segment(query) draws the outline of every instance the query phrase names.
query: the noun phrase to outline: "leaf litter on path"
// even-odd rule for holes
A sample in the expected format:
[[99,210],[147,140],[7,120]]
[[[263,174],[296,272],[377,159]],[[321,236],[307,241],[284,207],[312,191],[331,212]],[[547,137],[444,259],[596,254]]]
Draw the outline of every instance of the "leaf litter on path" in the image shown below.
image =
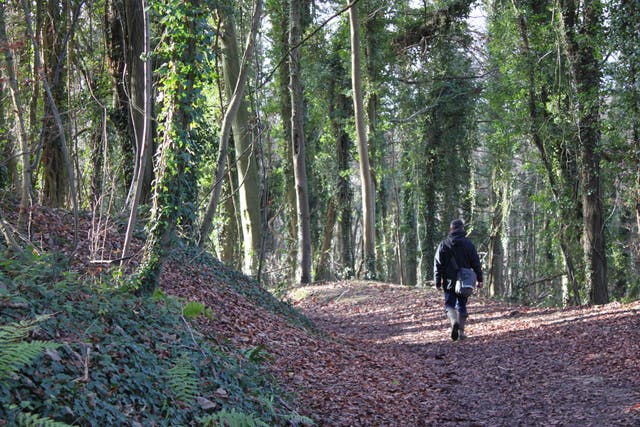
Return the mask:
[[[164,270],[161,283],[166,292],[205,304],[211,311],[211,317],[199,317],[195,322],[198,332],[224,346],[227,341],[239,348],[251,349],[264,348],[266,365],[286,388],[298,396],[299,410],[322,426],[527,426],[537,425],[586,426],[640,426],[640,302],[583,308],[557,309],[528,308],[472,297],[467,328],[469,339],[454,343],[449,339],[440,292],[368,281],[347,281],[297,288],[291,296],[296,306],[317,325],[317,330],[295,323],[236,291],[230,284],[240,276],[225,272],[218,281],[211,281],[202,270],[221,268],[170,261]],[[40,208],[33,237],[45,249],[58,249],[61,242],[69,241],[69,221],[61,221],[61,213]],[[119,257],[121,232],[112,226],[101,244],[104,259]],[[89,274],[91,250],[83,247],[75,253],[74,266]],[[135,256],[128,267],[135,268],[143,242],[135,240]],[[80,226],[85,233],[90,228],[88,219],[83,217]]]

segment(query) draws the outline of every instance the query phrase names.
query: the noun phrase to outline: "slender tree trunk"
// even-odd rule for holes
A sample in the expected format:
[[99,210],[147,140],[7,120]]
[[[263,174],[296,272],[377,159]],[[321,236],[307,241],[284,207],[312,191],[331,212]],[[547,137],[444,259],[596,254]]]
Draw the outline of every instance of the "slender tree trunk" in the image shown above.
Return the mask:
[[[153,175],[153,157],[151,153],[153,149],[151,134],[153,130],[151,123],[147,121],[153,109],[153,98],[151,92],[151,77],[145,73],[145,67],[149,67],[150,58],[144,58],[145,52],[151,52],[146,47],[148,36],[145,32],[145,20],[149,20],[145,8],[147,3],[143,0],[128,0],[124,2],[126,6],[127,44],[127,58],[129,97],[130,132],[134,138],[136,157],[135,169],[136,177],[132,180],[131,189],[135,186],[139,187],[139,203],[147,203],[150,198]],[[144,173],[138,178],[139,174],[137,170],[141,165],[144,159]],[[146,149],[147,155],[143,155]]]
[[311,236],[309,200],[306,167],[306,158],[305,141],[303,124],[304,120],[303,103],[303,91],[301,79],[300,52],[299,44],[300,38],[302,0],[290,0],[289,37],[289,46],[297,46],[290,51],[290,78],[289,82],[291,101],[291,140],[296,193],[297,220],[298,224],[297,236],[298,244],[298,269],[297,280],[301,283],[309,283],[311,279]]
[[433,280],[434,273],[433,270],[435,251],[440,233],[437,228],[437,223],[436,216],[438,212],[438,205],[436,201],[436,191],[431,179],[429,177],[422,186],[423,202],[422,208],[423,212],[422,231],[420,235],[421,260],[420,265],[420,281],[423,286]]
[[[403,261],[399,267],[401,274],[401,283],[405,285],[416,286],[418,281],[417,276],[417,222],[414,198],[415,194],[415,190],[413,187],[409,188],[402,188],[403,207],[402,212],[402,225],[398,222],[395,227],[400,236],[400,230],[404,230],[402,239],[399,252],[403,251],[404,253],[399,259]],[[396,195],[397,199],[398,208],[397,216],[400,217],[400,205],[399,196]],[[398,190],[396,186],[396,194]]]
[[20,186],[20,191],[21,197],[19,219],[19,228],[23,229],[26,224],[27,214],[31,204],[31,168],[29,150],[29,144],[24,117],[24,111],[20,97],[18,83],[15,71],[13,51],[10,47],[6,31],[5,12],[4,7],[0,12],[0,48],[5,48],[4,57],[7,67],[7,71],[9,78],[9,86],[11,98],[15,116],[15,120],[18,127],[18,131],[17,135],[20,149],[21,150],[20,157],[22,161],[22,178]]
[[90,204],[94,213],[101,204],[103,197],[103,193],[105,181],[105,154],[107,146],[107,112],[104,108],[101,126],[96,128],[92,133],[91,142],[91,152],[89,160],[91,165],[90,180]]
[[171,249],[178,226],[182,227],[187,235],[191,234],[191,219],[195,214],[194,194],[197,190],[193,172],[196,162],[193,157],[196,143],[190,127],[196,116],[194,110],[199,98],[196,73],[198,58],[197,34],[201,30],[200,23],[205,20],[200,0],[189,0],[183,5],[188,12],[180,17],[180,32],[174,33],[170,30],[164,43],[170,44],[173,48],[168,58],[167,77],[162,83],[161,87],[164,107],[163,114],[159,117],[162,121],[162,132],[158,158],[156,164],[156,176],[148,237],[144,247],[143,259],[137,273],[137,292],[145,294],[152,293],[157,285],[167,252]]
[[[553,169],[552,160],[549,155],[542,132],[543,124],[548,120],[538,108],[538,104],[544,104],[548,101],[546,95],[540,100],[536,94],[536,67],[537,59],[531,51],[529,40],[529,28],[524,14],[518,7],[517,2],[513,1],[514,7],[517,15],[523,47],[523,55],[527,64],[528,88],[529,128],[533,142],[540,154],[547,176],[549,184],[556,206],[556,214],[561,225],[560,232],[560,246],[569,285],[573,294],[573,303],[579,305],[579,290],[574,260],[569,243],[571,240],[569,230],[572,217],[566,207],[562,205],[562,198],[563,190]],[[560,162],[564,172],[566,185],[570,185],[572,173],[567,169],[570,162]]]
[[[42,80],[46,100],[50,108],[50,111],[60,139],[60,143],[58,148],[60,152],[63,171],[66,170],[68,181],[68,189],[70,193],[73,207],[74,221],[74,233],[73,250],[77,249],[78,239],[79,213],[78,200],[76,192],[74,172],[69,154],[65,135],[65,131],[61,116],[59,112],[51,86],[46,76]],[[21,1],[27,27],[27,33],[33,43],[35,51],[39,51],[40,47],[39,42],[35,35],[33,28],[30,10],[27,4],[26,0]],[[70,29],[64,39],[67,40],[71,33],[79,15],[83,2],[79,2],[73,16],[73,21]],[[35,63],[34,67],[36,71],[43,70],[43,64],[41,63],[39,55],[34,55]],[[54,77],[58,76],[62,71],[55,71]],[[66,41],[62,43],[66,47]],[[63,59],[65,55],[61,55]],[[59,64],[60,68],[63,65]]]
[[123,159],[122,163],[125,185],[130,185],[134,178],[135,160],[135,148],[132,143],[135,139],[131,133],[128,94],[130,90],[125,76],[127,69],[126,49],[127,31],[125,8],[121,0],[105,0],[105,31],[106,59],[112,85],[112,104],[109,110],[110,121],[114,126],[120,141]]
[[325,228],[321,247],[315,274],[315,281],[331,280],[333,277],[329,263],[331,252],[331,245],[333,238],[333,232],[336,224],[337,212],[336,205],[333,199],[331,199],[328,204],[325,222]]
[[[634,88],[634,95],[632,107],[633,116],[634,118],[632,122],[632,146],[634,147],[636,168],[640,169],[640,88],[638,88],[638,76],[639,72],[636,61],[632,59],[631,70],[631,84],[630,86]],[[636,242],[640,240],[640,174],[638,174],[636,178],[635,204],[636,226]],[[636,266],[640,268],[640,254],[636,253]]]
[[281,55],[287,55],[278,71],[278,91],[279,109],[282,120],[283,145],[282,149],[284,161],[283,166],[285,185],[286,206],[284,210],[285,214],[285,222],[287,226],[286,245],[289,249],[287,263],[290,267],[290,279],[294,280],[296,270],[297,254],[297,217],[295,181],[292,162],[288,160],[293,158],[291,138],[291,98],[289,88],[290,70],[288,53],[289,49],[289,0],[278,0],[273,8],[271,17],[278,34],[277,45]]
[[[262,238],[262,223],[260,203],[260,187],[256,151],[253,147],[249,113],[246,102],[242,96],[237,112],[232,121],[233,138],[237,157],[237,181],[239,200],[239,211],[242,228],[243,248],[243,272],[249,275],[257,274]],[[239,53],[233,16],[223,8],[221,12],[222,25],[223,71],[227,96],[231,97],[240,72],[240,66],[238,58]]]
[[599,1],[588,1],[578,10],[573,0],[563,0],[562,5],[561,23],[563,27],[564,43],[568,59],[575,106],[575,114],[581,161],[580,169],[583,217],[583,244],[585,263],[585,279],[589,290],[590,302],[594,304],[604,304],[608,302],[607,266],[605,236],[605,226],[602,201],[601,180],[601,158],[598,147],[601,139],[599,114],[600,102],[600,62],[597,55],[597,44],[601,34],[601,5]]
[[229,104],[223,118],[220,135],[219,150],[216,165],[215,179],[213,183],[213,190],[201,224],[199,235],[199,244],[202,246],[208,240],[211,229],[213,219],[218,206],[221,189],[226,171],[226,165],[228,146],[233,120],[241,104],[245,88],[248,75],[249,59],[252,54],[254,43],[261,17],[262,7],[262,0],[257,0],[254,6],[251,29],[247,39],[238,75],[237,83],[236,81],[233,93],[229,100]]
[[[21,181],[18,169],[18,163],[17,159],[20,153],[14,153],[16,147],[12,137],[10,138],[8,126],[0,126],[0,158],[4,159],[0,164],[0,188],[5,189],[10,189],[16,192],[20,192],[21,185]],[[10,123],[10,119],[4,102],[0,99],[0,121],[6,123]],[[5,82],[0,82],[0,93],[4,93],[6,86]],[[1,168],[6,165],[6,172]]]
[[328,110],[331,127],[336,140],[337,183],[336,181],[337,199],[336,213],[338,224],[338,242],[337,247],[339,272],[337,272],[340,277],[351,277],[354,271],[353,250],[353,244],[351,239],[352,227],[352,200],[353,196],[351,186],[349,181],[351,140],[345,128],[348,118],[353,117],[352,102],[345,94],[350,85],[349,78],[339,53],[344,49],[342,40],[338,40],[332,51],[330,62],[330,71],[335,78],[330,79],[328,88],[329,98]]
[[374,192],[369,161],[368,147],[364,116],[360,53],[360,34],[357,5],[347,2],[352,5],[349,9],[352,71],[352,82],[354,110],[358,143],[358,148],[362,197],[363,229],[363,258],[366,278],[376,278],[375,239],[375,207]]
[[239,215],[239,210],[236,195],[235,181],[234,176],[236,176],[235,163],[235,157],[231,151],[228,156],[227,164],[230,165],[228,172],[225,178],[227,189],[226,194],[230,195],[224,199],[221,215],[227,220],[223,223],[219,238],[220,252],[218,255],[221,261],[229,266],[236,267],[241,256],[238,248],[241,234],[240,230],[241,226],[238,221]]
[[506,208],[504,198],[505,189],[503,184],[496,182],[494,170],[492,181],[495,183],[491,190],[491,195],[493,210],[491,221],[488,250],[488,256],[487,254],[489,268],[486,279],[487,289],[490,297],[499,297],[504,295],[504,254],[502,237],[504,210]]
[[338,140],[337,154],[339,173],[338,191],[339,211],[338,217],[340,226],[340,246],[342,273],[347,277],[352,277],[354,272],[354,248],[352,236],[352,206],[353,192],[348,177],[347,173],[350,169],[349,162],[350,155],[349,154],[352,142],[348,135],[344,130]]
[[135,169],[137,173],[132,183],[133,193],[129,217],[122,255],[123,262],[127,258],[130,245],[136,225],[137,217],[137,212],[139,204],[143,199],[145,183],[145,178],[149,162],[151,145],[150,140],[151,123],[152,87],[151,83],[152,77],[150,47],[150,33],[148,13],[146,7],[145,0],[141,0],[141,9],[143,12],[142,29],[143,35],[143,53],[146,59],[143,63],[143,80],[144,86],[142,108],[142,131],[138,140],[139,154],[137,157],[138,165]]
[[[66,131],[65,75],[65,35],[67,28],[67,1],[48,0],[43,36],[44,73],[49,83],[52,99],[45,95],[43,122],[42,124],[43,140],[42,160],[44,171],[44,183],[42,195],[42,204],[53,207],[64,207],[68,193],[69,177],[65,172],[62,140],[66,137],[62,133]],[[54,107],[61,111],[62,129],[58,128],[53,112]]]
[[379,105],[378,92],[379,83],[378,68],[378,57],[381,51],[380,36],[384,31],[383,22],[380,18],[382,7],[378,0],[365,3],[372,12],[367,14],[364,25],[365,29],[365,58],[368,87],[366,108],[367,116],[367,144],[369,150],[371,182],[375,206],[375,241],[377,245],[376,258],[376,265],[377,273],[389,281],[398,281],[398,274],[402,274],[398,269],[395,257],[394,243],[395,239],[394,222],[389,213],[394,209],[390,206],[393,201],[394,196],[390,194],[390,184],[384,175],[377,179],[374,170],[376,165],[382,170],[386,168],[385,161],[385,150],[386,144],[383,143],[383,136],[378,133],[378,109]]

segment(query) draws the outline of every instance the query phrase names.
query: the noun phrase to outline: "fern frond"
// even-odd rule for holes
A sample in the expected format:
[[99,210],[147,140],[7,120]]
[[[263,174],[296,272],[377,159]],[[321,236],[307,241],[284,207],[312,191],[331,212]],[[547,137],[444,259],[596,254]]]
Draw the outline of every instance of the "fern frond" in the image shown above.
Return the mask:
[[175,365],[167,371],[167,379],[169,388],[177,399],[189,404],[193,402],[199,393],[199,378],[191,360],[188,355],[184,354],[177,360]]
[[267,424],[258,418],[250,414],[245,414],[241,412],[237,412],[234,408],[230,411],[223,409],[215,414],[200,418],[199,422],[206,427],[269,427],[269,424]]
[[41,417],[35,414],[22,412],[17,416],[18,426],[23,427],[73,427],[68,424],[61,422],[56,421],[45,417]]
[[23,321],[6,325],[0,326],[0,382],[12,377],[20,368],[31,363],[45,351],[59,347],[59,344],[52,342],[36,341],[26,342],[24,341],[39,322],[50,316],[43,316],[33,320]]
[[0,345],[6,343],[20,341],[26,339],[37,325],[37,324],[50,318],[50,315],[41,315],[43,316],[38,316],[34,319],[30,320],[25,320],[5,325],[0,326]]
[[56,348],[60,345],[51,342],[35,341],[30,342],[25,342],[5,344],[0,344],[0,382],[14,375],[22,367],[30,364],[46,350]]

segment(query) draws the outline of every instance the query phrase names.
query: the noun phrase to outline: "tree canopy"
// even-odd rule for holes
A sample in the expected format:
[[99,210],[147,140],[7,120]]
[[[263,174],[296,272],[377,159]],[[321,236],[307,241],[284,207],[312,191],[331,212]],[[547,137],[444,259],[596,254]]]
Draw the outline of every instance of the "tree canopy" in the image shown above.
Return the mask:
[[[637,299],[640,293],[640,97],[638,81],[639,3],[621,1],[437,0],[421,2],[270,0],[266,1],[154,0],[7,0],[0,12],[0,187],[3,199],[17,202],[20,215],[16,227],[2,222],[3,244],[14,249],[29,239],[35,205],[74,210],[76,231],[79,213],[91,215],[95,227],[89,235],[75,238],[90,240],[91,259],[104,259],[104,228],[129,218],[119,255],[108,255],[126,270],[129,284],[143,293],[153,291],[168,248],[181,242],[197,243],[226,263],[274,288],[292,283],[360,277],[418,286],[430,284],[434,251],[452,219],[461,217],[483,257],[489,295],[535,304],[602,304],[614,299]],[[144,226],[146,242],[142,257],[128,252],[130,238]]]

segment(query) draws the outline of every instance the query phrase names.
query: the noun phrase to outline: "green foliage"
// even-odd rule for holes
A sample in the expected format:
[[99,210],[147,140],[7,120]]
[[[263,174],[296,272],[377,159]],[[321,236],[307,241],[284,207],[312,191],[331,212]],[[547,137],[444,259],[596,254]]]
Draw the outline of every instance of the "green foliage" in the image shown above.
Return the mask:
[[269,425],[256,418],[252,415],[249,415],[231,410],[232,411],[223,410],[213,415],[204,417],[199,420],[202,426],[207,427],[269,427]]
[[34,320],[27,320],[15,323],[0,326],[0,381],[4,381],[15,375],[20,368],[31,363],[46,350],[58,348],[59,344],[50,342],[38,341],[25,342],[24,341],[40,321],[45,320],[48,316],[43,316]]
[[22,412],[17,417],[17,423],[19,427],[70,427],[70,425],[66,423],[55,421],[48,418],[44,418],[34,414]]
[[[45,417],[77,425],[196,425],[199,418],[208,415],[208,411],[193,401],[201,396],[228,412],[252,414],[253,418],[268,425],[283,425],[291,414],[284,406],[267,404],[282,393],[258,365],[235,350],[228,352],[212,346],[197,336],[183,320],[182,302],[170,297],[149,298],[136,296],[105,286],[92,286],[64,273],[65,266],[48,257],[38,257],[27,254],[20,258],[8,258],[5,253],[0,253],[0,275],[6,288],[1,298],[9,303],[0,312],[0,324],[5,325],[32,318],[32,313],[57,313],[45,322],[40,322],[35,330],[30,322],[2,328],[3,340],[0,351],[22,331],[33,330],[42,340],[55,339],[66,344],[38,347],[29,354],[6,364],[14,374],[0,382],[0,418],[10,425],[19,425],[19,416],[29,425],[46,425]],[[47,348],[44,357],[31,357]],[[30,362],[16,369],[18,361]]]
[[193,402],[198,395],[199,391],[199,379],[198,377],[192,361],[188,354],[184,354],[176,360],[174,366],[167,371],[167,379],[169,387],[175,398],[189,405]]
[[[39,322],[46,320],[50,316],[41,316],[37,318],[0,326],[0,383],[6,384],[7,380],[17,375],[20,368],[30,364],[44,352],[59,347],[57,343],[38,341],[24,342],[35,328]],[[15,415],[18,426],[30,427],[66,427],[69,425],[27,412],[22,412],[16,404],[9,407],[11,415]],[[27,406],[29,402],[20,402],[23,407]]]
[[252,362],[261,363],[267,360],[272,359],[272,356],[267,352],[265,350],[264,346],[260,345],[253,348],[248,349],[243,352],[244,357],[248,360]]
[[[232,409],[231,411],[224,410],[220,411],[215,414],[204,417],[198,420],[203,427],[267,427],[270,425],[265,423],[254,415],[238,412]],[[288,425],[300,425],[311,426],[315,424],[310,418],[302,416],[298,414],[291,414],[286,420]]]
[[206,307],[203,303],[195,301],[191,301],[186,304],[183,308],[183,315],[188,319],[192,319],[197,317],[203,315],[208,318],[211,318],[213,314],[210,308]]

